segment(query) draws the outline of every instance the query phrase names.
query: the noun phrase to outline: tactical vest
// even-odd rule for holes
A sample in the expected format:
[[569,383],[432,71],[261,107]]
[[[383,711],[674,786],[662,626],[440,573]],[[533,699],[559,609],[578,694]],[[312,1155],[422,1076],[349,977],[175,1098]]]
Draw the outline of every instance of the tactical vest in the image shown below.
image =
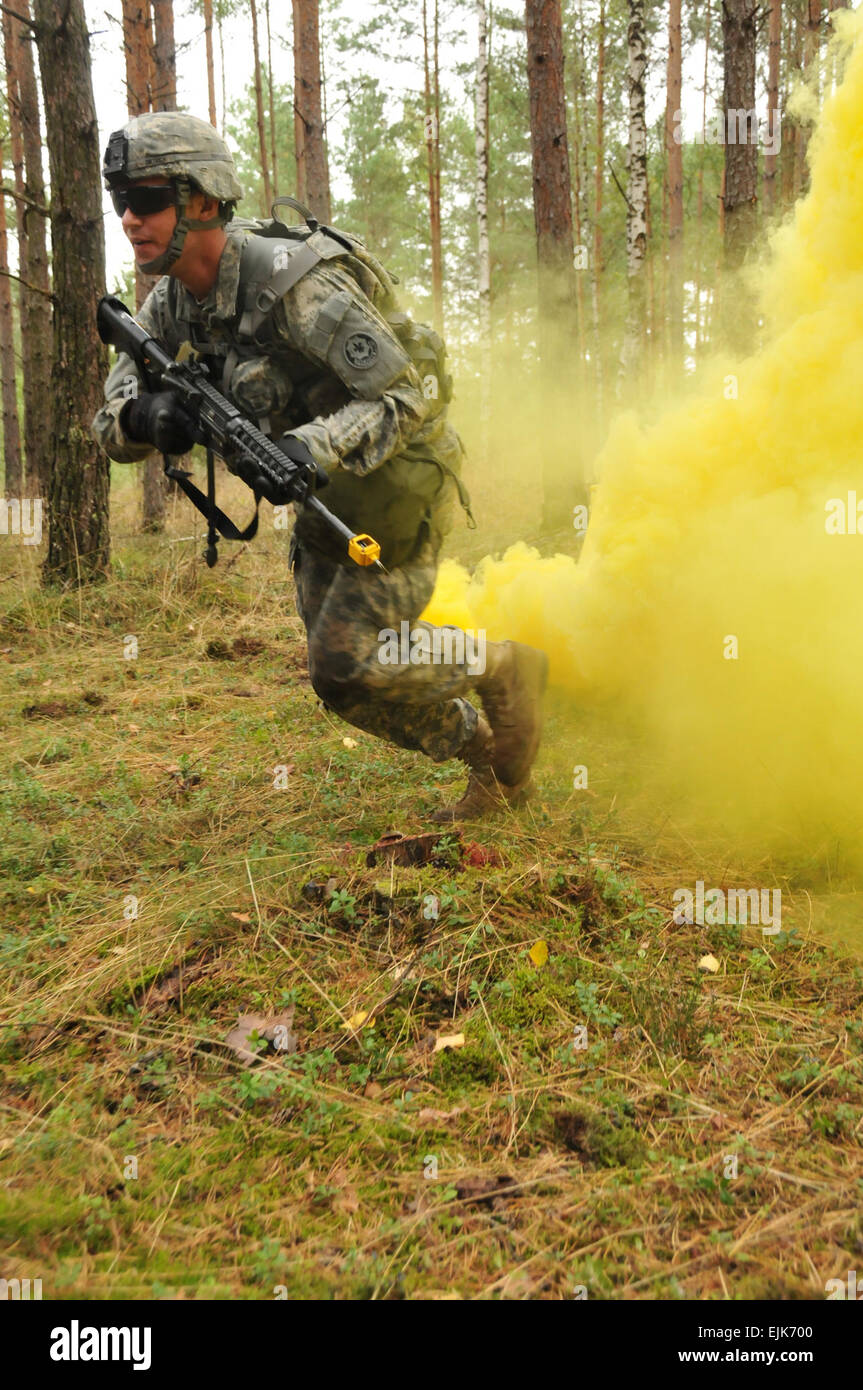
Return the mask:
[[[249,232],[241,253],[237,318],[220,341],[207,340],[202,324],[186,318],[187,336],[194,350],[208,363],[216,385],[267,434],[275,438],[300,424],[284,415],[289,405],[297,353],[277,331],[272,312],[286,293],[320,262],[338,259],[390,327],[418,372],[428,407],[427,423],[444,411],[452,396],[452,380],[446,371],[446,350],[441,337],[428,326],[416,323],[398,307],[393,279],[359,238],[318,224],[306,207],[285,196],[274,203],[272,220],[233,219],[232,229]],[[453,524],[455,492],[471,526],[475,526],[468,494],[460,476],[464,448],[452,427],[445,424],[438,439],[412,444],[372,472],[361,476],[340,468],[332,474],[323,501],[353,530],[369,532],[381,543],[383,564],[392,567],[409,560],[427,534],[437,545]],[[308,543],[340,560],[344,558],[328,530],[310,513],[300,508],[295,530],[299,543]],[[324,307],[313,330],[324,352],[350,297],[336,293]],[[291,227],[275,218],[275,208],[284,203],[300,212],[305,223]],[[341,391],[319,413],[328,414],[352,398],[340,382]]]

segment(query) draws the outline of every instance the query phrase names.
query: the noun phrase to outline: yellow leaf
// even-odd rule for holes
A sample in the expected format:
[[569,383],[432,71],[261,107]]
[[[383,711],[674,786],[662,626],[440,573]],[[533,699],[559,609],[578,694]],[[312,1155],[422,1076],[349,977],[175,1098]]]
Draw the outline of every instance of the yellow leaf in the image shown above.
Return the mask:
[[463,1033],[456,1033],[458,1034],[444,1035],[440,1036],[436,1039],[433,1051],[435,1053],[450,1048],[455,1048],[465,1046],[465,1037]]
[[349,1018],[346,1026],[352,1030],[356,1030],[363,1026],[368,1021],[369,1027],[374,1026],[374,1019],[371,1019],[367,1011],[360,1010]]
[[711,954],[706,954],[699,960],[698,965],[699,969],[713,973],[719,972],[720,966],[720,962]]
[[547,963],[549,954],[547,943],[543,940],[538,940],[530,949],[529,954],[531,961],[538,967],[542,967]]

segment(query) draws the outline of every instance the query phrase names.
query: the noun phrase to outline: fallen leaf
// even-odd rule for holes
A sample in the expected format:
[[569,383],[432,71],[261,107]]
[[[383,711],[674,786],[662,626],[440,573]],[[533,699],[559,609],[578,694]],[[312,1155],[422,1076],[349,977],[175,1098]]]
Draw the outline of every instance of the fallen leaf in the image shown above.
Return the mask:
[[[247,1067],[259,1061],[260,1052],[248,1046],[251,1034],[255,1033],[270,1044],[273,1051],[290,1054],[297,1050],[297,1040],[291,1029],[295,1010],[291,1008],[280,1014],[271,1016],[253,1014],[240,1016],[236,1025],[225,1038],[225,1043]],[[261,1053],[268,1049],[260,1049]]]
[[250,924],[251,918],[249,914],[245,913],[231,912],[230,916],[233,919],[244,924]]
[[510,1177],[499,1175],[495,1177],[485,1178],[481,1177],[467,1178],[456,1184],[456,1191],[458,1199],[464,1202],[478,1205],[482,1204],[496,1210],[501,1204],[500,1199],[509,1195],[518,1196],[518,1192],[513,1192],[514,1180]]
[[382,1094],[383,1088],[380,1084],[374,1081],[370,1080],[365,1085],[363,1092],[364,1098],[375,1099]]
[[493,866],[503,866],[503,860],[499,851],[495,848],[487,849],[476,842],[465,842],[463,847],[464,853],[464,862],[466,866],[474,867]]
[[465,1045],[465,1036],[462,1032],[457,1034],[443,1035],[436,1038],[433,1050],[434,1053],[451,1048],[458,1048]]
[[419,1123],[445,1123],[455,1118],[462,1113],[464,1113],[464,1107],[456,1107],[447,1112],[431,1108],[424,1108],[418,1112],[417,1119]]
[[711,954],[706,954],[698,961],[698,968],[711,973],[715,973],[719,971],[720,967],[720,962]]
[[130,732],[136,733],[140,731],[140,727],[133,723],[129,723],[127,727]]
[[538,940],[530,949],[529,954],[531,961],[538,967],[542,967],[548,962],[549,953],[547,943],[543,940]]
[[357,740],[351,738],[345,735],[342,740],[343,746],[349,749],[355,749],[358,745]]
[[[347,1028],[355,1031],[362,1027],[370,1018],[369,1012],[361,1010],[354,1014],[348,1019],[346,1024]],[[369,1026],[374,1026],[374,1020],[369,1020]]]

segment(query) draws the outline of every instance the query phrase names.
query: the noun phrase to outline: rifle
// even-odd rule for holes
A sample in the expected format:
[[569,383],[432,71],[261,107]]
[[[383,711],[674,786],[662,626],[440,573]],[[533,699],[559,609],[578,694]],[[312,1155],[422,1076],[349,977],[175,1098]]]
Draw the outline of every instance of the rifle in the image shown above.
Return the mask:
[[[164,454],[165,474],[175,480],[209,522],[206,562],[211,568],[217,561],[217,534],[232,540],[250,540],[257,531],[259,501],[262,496],[277,506],[293,500],[304,504],[347,542],[347,554],[360,566],[374,565],[382,571],[379,545],[369,534],[355,534],[313,495],[312,487],[328,482],[326,472],[319,467],[316,479],[249,420],[211,383],[207,366],[200,362],[178,363],[159,340],[150,336],[118,298],[105,296],[99,302],[96,325],[102,341],[131,356],[151,387],[175,390],[200,429],[207,450],[208,490],[207,497],[189,481],[190,474],[172,466]],[[230,471],[241,478],[255,493],[256,517],[242,533],[216,505],[213,454],[218,453]]]

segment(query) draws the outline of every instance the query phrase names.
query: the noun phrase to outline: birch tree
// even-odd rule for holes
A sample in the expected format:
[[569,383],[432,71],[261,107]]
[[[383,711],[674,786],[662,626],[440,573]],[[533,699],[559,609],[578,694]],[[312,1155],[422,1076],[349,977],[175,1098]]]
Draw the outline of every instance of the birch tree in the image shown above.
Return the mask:
[[[5,197],[0,196],[0,402],[2,410],[4,479],[4,496],[9,497],[21,497],[23,478],[17,396],[13,303],[9,273],[6,208]],[[0,142],[0,172],[3,164],[3,144]]]
[[645,262],[647,249],[647,139],[645,109],[645,79],[648,59],[645,20],[645,0],[628,0],[629,18],[627,37],[627,79],[629,99],[628,177],[626,229],[627,261],[627,315],[621,357],[621,386],[625,377],[635,385],[642,379],[645,364],[647,331]]
[[434,0],[433,31],[430,39],[428,20],[428,0],[423,0],[422,24],[423,28],[424,95],[424,132],[427,166],[429,219],[431,247],[433,321],[438,332],[443,333],[443,275],[440,162],[440,99],[439,76],[439,0]]
[[266,140],[259,42],[258,22],[256,0],[250,0],[254,61],[254,84],[261,174],[263,182],[264,215],[269,216],[272,200]]
[[475,127],[478,296],[478,320],[480,349],[482,462],[487,462],[489,449],[489,426],[491,410],[491,275],[488,206],[489,159],[489,65],[488,18],[486,0],[476,0],[477,36],[477,52],[475,90]]
[[681,0],[670,0],[669,9],[665,134],[666,138],[667,171],[668,285],[668,318],[670,355],[672,372],[680,370],[684,346],[683,323],[683,271],[682,258],[683,218],[683,157],[681,119],[682,74]]

